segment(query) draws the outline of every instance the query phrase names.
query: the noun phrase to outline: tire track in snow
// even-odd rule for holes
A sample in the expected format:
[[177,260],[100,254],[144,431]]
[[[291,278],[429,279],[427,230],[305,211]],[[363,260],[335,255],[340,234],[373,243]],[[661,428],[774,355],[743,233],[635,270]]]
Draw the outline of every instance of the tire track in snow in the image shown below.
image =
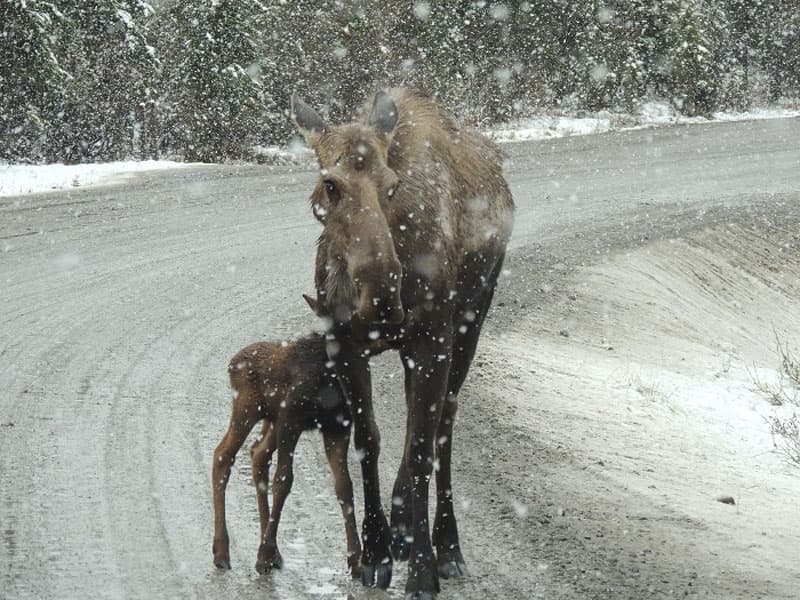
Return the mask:
[[[210,459],[229,415],[225,365],[234,352],[251,340],[296,335],[312,321],[298,294],[312,291],[315,229],[306,203],[314,173],[225,166],[185,173],[144,176],[113,191],[87,190],[24,200],[29,209],[0,220],[0,237],[27,229],[45,232],[0,242],[4,308],[10,313],[0,317],[0,380],[2,417],[19,425],[0,429],[0,521],[0,564],[14,566],[0,574],[1,588],[16,597],[36,598],[57,592],[69,597],[182,597],[373,598],[377,595],[350,583],[344,568],[344,535],[318,436],[305,436],[298,448],[296,485],[288,501],[279,539],[287,561],[286,571],[259,578],[253,570],[258,525],[245,448],[229,484],[229,524],[234,540],[234,571],[219,574],[211,563]],[[699,222],[714,220],[705,207],[745,206],[759,199],[772,205],[797,201],[797,120],[769,124],[679,128],[509,146],[511,181],[520,209],[509,265],[514,277],[502,283],[497,299],[507,304],[490,318],[456,425],[456,490],[464,549],[472,575],[461,582],[444,582],[442,598],[530,597],[555,598],[637,598],[682,593],[686,577],[667,567],[682,564],[696,529],[659,505],[630,511],[631,498],[614,496],[614,487],[562,449],[549,448],[519,430],[504,393],[537,394],[537,385],[525,387],[504,369],[497,380],[488,379],[483,350],[501,328],[554,299],[546,289],[573,266],[615,249],[635,248],[656,235],[679,237]],[[394,357],[376,367],[376,403],[385,445],[381,458],[383,496],[387,502],[400,454],[405,407]],[[141,524],[151,535],[121,537],[101,516],[78,534],[85,550],[68,557],[64,532],[84,525],[88,509],[73,497],[97,493],[91,508],[123,523]],[[61,439],[78,468],[94,473],[99,467],[106,481],[75,478],[51,460],[53,439]],[[45,381],[32,367],[60,342],[68,369]],[[120,433],[127,441],[103,467],[90,441]],[[107,417],[113,388],[125,375],[136,376],[124,385],[143,399],[118,398],[119,421]],[[747,582],[734,572],[718,581],[734,597],[744,597],[761,582]],[[48,477],[57,483],[60,503],[43,519],[40,508]],[[135,503],[129,480],[155,486],[161,506],[148,500]],[[405,567],[398,566],[390,592],[379,597],[401,598]],[[50,260],[79,256],[79,265],[60,274]],[[58,202],[86,199],[84,219]],[[67,414],[63,422],[35,420],[56,410],[60,402]],[[525,502],[529,512],[523,526],[509,499]],[[558,414],[571,399],[568,394],[555,397],[549,410]],[[701,150],[714,146],[729,148],[704,163]],[[180,369],[169,363],[172,353],[189,346]],[[678,543],[664,547],[664,527],[673,527]],[[154,547],[167,566],[146,567]],[[42,550],[50,540],[59,553],[50,561]],[[511,314],[512,298],[521,299],[528,307]],[[759,159],[765,145],[783,150]],[[357,465],[351,465],[356,491],[361,486]],[[696,595],[714,597],[714,587],[704,587]],[[191,308],[184,322],[175,306]],[[560,520],[558,506],[575,507]],[[150,345],[152,360],[140,354]]]

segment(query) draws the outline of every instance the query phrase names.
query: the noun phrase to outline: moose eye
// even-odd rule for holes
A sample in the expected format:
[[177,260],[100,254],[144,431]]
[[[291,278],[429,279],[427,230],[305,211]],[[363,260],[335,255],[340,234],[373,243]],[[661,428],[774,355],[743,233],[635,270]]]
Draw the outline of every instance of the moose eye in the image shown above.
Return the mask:
[[334,195],[338,192],[337,188],[336,183],[331,180],[326,180],[324,182],[326,193],[330,196]]

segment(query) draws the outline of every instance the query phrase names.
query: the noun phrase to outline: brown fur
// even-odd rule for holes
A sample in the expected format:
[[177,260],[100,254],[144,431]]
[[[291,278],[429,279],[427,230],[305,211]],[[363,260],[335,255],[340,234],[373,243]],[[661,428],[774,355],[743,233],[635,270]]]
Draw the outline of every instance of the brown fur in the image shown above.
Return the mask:
[[[370,151],[367,161],[368,167],[373,167],[373,156],[380,156],[399,180],[393,195],[382,200],[380,206],[392,235],[394,249],[403,268],[403,289],[410,288],[409,281],[417,274],[447,290],[457,289],[458,273],[466,253],[481,251],[493,255],[503,251],[510,235],[513,219],[513,201],[502,173],[502,153],[496,145],[481,135],[462,128],[445,112],[423,95],[411,90],[391,90],[398,109],[398,123],[390,137],[378,135],[364,122],[338,127],[318,137],[314,147],[322,171],[330,172],[340,157],[356,156],[356,148],[366,140]],[[333,311],[339,310],[339,315],[352,314],[358,296],[348,276],[347,253],[338,230],[326,227],[320,235],[316,274],[317,288]],[[324,176],[320,176],[311,198],[315,211],[323,210],[328,217],[334,212],[324,194]],[[378,188],[383,189],[385,175],[379,172]],[[402,302],[406,307],[411,299],[408,292]]]
[[[253,480],[256,488],[260,514],[261,540],[256,567],[262,573],[282,565],[282,559],[277,547],[276,535],[283,505],[292,485],[292,459],[296,444],[302,431],[316,429],[322,433],[328,458],[334,478],[336,492],[344,516],[348,547],[348,564],[354,576],[359,573],[360,547],[354,517],[352,487],[347,465],[347,453],[350,436],[350,412],[331,368],[326,367],[327,359],[324,336],[317,333],[290,343],[258,342],[245,347],[231,359],[228,370],[234,397],[228,430],[214,453],[212,474],[215,520],[215,530],[213,547],[214,563],[221,568],[230,568],[229,541],[225,517],[225,491],[235,456],[256,423],[263,420],[262,436],[252,447]],[[270,514],[267,486],[272,455],[277,448],[278,462],[273,482],[273,508]]]
[[[450,470],[453,426],[459,392],[472,361],[481,329],[491,301],[513,224],[513,201],[501,168],[502,153],[489,139],[463,128],[429,98],[412,90],[394,89],[371,98],[358,122],[329,127],[312,109],[294,97],[292,106],[296,122],[317,155],[321,173],[311,197],[313,211],[324,227],[318,243],[315,279],[319,304],[332,318],[328,351],[343,389],[354,410],[355,440],[362,457],[365,503],[363,564],[365,584],[387,587],[391,578],[390,545],[396,558],[410,558],[407,593],[431,599],[438,590],[438,578],[465,574],[453,508]],[[368,359],[369,343],[377,337],[400,352],[404,367],[408,416],[404,456],[394,488],[391,537],[381,505],[377,467],[380,439],[373,413]],[[427,513],[428,483],[435,456],[438,460],[436,517],[433,527],[434,558]]]

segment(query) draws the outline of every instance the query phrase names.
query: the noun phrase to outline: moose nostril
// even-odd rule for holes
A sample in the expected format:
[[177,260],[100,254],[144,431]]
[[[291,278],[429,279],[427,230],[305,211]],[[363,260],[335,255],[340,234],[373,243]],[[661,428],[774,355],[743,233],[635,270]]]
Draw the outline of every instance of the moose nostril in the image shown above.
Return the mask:
[[404,317],[404,313],[403,309],[392,302],[385,300],[383,300],[376,303],[377,313],[378,320],[382,322],[395,323],[401,322]]

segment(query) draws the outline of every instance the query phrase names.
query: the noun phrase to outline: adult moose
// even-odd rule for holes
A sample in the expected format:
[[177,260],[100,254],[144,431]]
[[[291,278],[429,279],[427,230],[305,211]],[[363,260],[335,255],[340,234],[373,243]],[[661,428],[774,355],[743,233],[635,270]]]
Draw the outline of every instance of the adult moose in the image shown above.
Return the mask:
[[[473,358],[482,324],[489,308],[513,223],[513,200],[501,168],[502,154],[491,141],[458,125],[451,116],[424,95],[404,88],[377,93],[365,107],[363,119],[332,127],[295,94],[292,98],[292,112],[296,125],[316,154],[321,173],[311,196],[313,212],[324,227],[318,242],[315,278],[318,308],[330,317],[327,350],[353,414],[355,443],[362,463],[365,512],[362,533],[362,583],[387,588],[391,581],[392,557],[409,560],[406,598],[433,599],[439,590],[438,579],[464,575],[465,566],[459,543],[451,486],[452,431],[459,392]],[[405,372],[405,389],[408,415],[404,454],[394,488],[390,530],[381,506],[378,471],[379,433],[374,420],[369,364],[369,344],[378,338],[400,352]],[[429,481],[436,456],[438,460],[436,514],[433,527],[434,558],[428,514]]]

